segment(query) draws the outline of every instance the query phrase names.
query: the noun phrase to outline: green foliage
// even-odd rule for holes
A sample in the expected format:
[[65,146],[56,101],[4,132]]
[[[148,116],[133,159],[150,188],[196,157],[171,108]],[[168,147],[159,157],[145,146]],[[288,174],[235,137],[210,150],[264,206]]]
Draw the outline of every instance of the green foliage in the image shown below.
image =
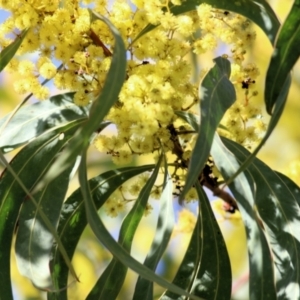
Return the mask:
[[[48,300],[68,299],[68,278],[70,274],[78,280],[71,264],[77,245],[86,226],[90,226],[95,236],[113,256],[86,299],[116,299],[123,287],[128,268],[139,274],[131,299],[154,299],[153,286],[157,284],[165,289],[160,299],[230,299],[232,282],[231,266],[224,239],[203,188],[202,173],[210,155],[237,203],[246,230],[249,259],[249,299],[291,299],[300,293],[300,246],[299,242],[300,208],[300,188],[287,177],[273,170],[255,156],[274,130],[284,109],[291,82],[290,72],[299,57],[299,1],[295,0],[291,12],[282,27],[270,6],[264,0],[254,1],[208,1],[191,0],[170,8],[174,16],[194,10],[198,4],[207,3],[216,8],[240,13],[253,21],[264,31],[274,48],[266,78],[265,97],[266,110],[272,115],[265,135],[260,143],[252,153],[236,142],[217,134],[221,120],[236,98],[234,86],[229,79],[231,71],[230,61],[224,57],[214,58],[214,65],[207,73],[199,86],[201,116],[185,111],[176,111],[176,115],[193,129],[192,134],[196,135],[194,148],[190,157],[185,184],[177,196],[181,205],[191,188],[195,188],[198,201],[197,220],[187,250],[172,282],[155,273],[169,243],[174,225],[173,191],[173,179],[168,168],[175,165],[169,163],[162,143],[156,164],[132,166],[106,171],[89,180],[87,176],[87,151],[92,141],[110,122],[104,120],[111,108],[118,104],[120,92],[127,77],[126,47],[118,29],[107,19],[90,10],[92,20],[104,22],[109,29],[115,42],[111,61],[102,91],[90,106],[81,108],[73,103],[74,93],[65,93],[51,97],[43,102],[27,104],[0,120],[1,135],[0,140],[1,161],[6,167],[0,179],[0,300],[13,300],[10,257],[15,237],[15,252],[20,272],[31,280],[36,287],[47,291]],[[106,227],[98,211],[126,181],[148,171],[149,177],[123,221],[117,242]],[[139,262],[131,253],[132,244],[141,220],[147,210],[147,204],[160,172],[164,175],[154,239],[143,263]],[[0,58],[0,71],[4,68],[14,56],[27,33],[25,29],[12,44],[2,50]],[[65,200],[72,175],[76,169],[76,160],[80,160],[78,175],[80,187]],[[160,25],[148,24],[137,36],[132,44]],[[9,164],[3,154],[16,149],[20,149]]]

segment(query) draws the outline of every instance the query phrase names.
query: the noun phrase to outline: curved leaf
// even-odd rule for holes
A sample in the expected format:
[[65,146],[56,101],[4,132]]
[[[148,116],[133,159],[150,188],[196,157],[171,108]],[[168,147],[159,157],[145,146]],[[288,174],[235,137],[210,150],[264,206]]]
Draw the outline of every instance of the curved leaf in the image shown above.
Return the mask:
[[[248,169],[255,181],[257,191],[255,199],[256,206],[264,225],[273,254],[274,266],[275,264],[276,286],[278,295],[278,299],[291,299],[297,297],[296,295],[300,295],[300,235],[299,230],[300,226],[299,189],[291,180],[281,174],[276,173],[261,161],[256,158]],[[249,155],[248,151],[239,145],[231,141],[224,139],[225,144],[236,156],[241,162]]]
[[[0,278],[0,283],[1,297],[8,300],[13,299],[12,294],[10,278],[10,257],[12,240],[14,232],[16,228],[19,215],[19,211],[24,201],[29,201],[24,190],[11,172],[5,170],[0,179],[0,242],[1,246],[0,251],[0,263],[1,267]],[[10,166],[22,181],[27,190],[31,190],[36,184],[38,179],[45,173],[55,158],[56,154],[61,150],[65,143],[65,139],[60,139],[61,134],[66,134],[74,129],[71,125],[67,128],[59,128],[53,132],[44,134],[34,141],[23,148],[10,163]]]
[[[72,258],[79,239],[87,223],[86,213],[81,191],[79,188],[64,202],[58,227],[58,233],[61,240],[66,249],[68,256]],[[98,211],[112,193],[127,180],[144,172],[149,171],[155,167],[154,165],[146,165],[139,167],[127,167],[109,171],[102,174],[89,180],[89,184],[94,203]],[[68,272],[69,270],[66,264],[65,264],[57,246],[55,246],[52,251],[52,255],[53,259],[50,263],[50,267],[52,271],[52,278],[54,285],[54,289],[61,292],[49,293],[48,296],[48,300],[61,299],[67,299],[66,295],[67,291],[65,288],[68,283]]]
[[115,39],[114,51],[110,67],[101,93],[97,99],[94,102],[90,110],[90,115],[85,125],[76,132],[73,139],[51,168],[41,183],[39,187],[43,186],[48,182],[52,180],[67,168],[71,164],[75,161],[76,157],[86,148],[89,143],[91,135],[97,130],[99,125],[107,114],[114,103],[118,100],[118,96],[121,90],[126,74],[126,51],[122,37],[113,24],[107,19],[92,13],[93,16],[103,21],[110,29]]
[[18,50],[28,31],[28,29],[24,30],[23,30],[21,34],[17,36],[15,40],[8,46],[1,51],[0,56],[0,72],[1,72],[14,56],[17,51]]
[[279,96],[284,83],[289,76],[291,70],[300,56],[300,50],[299,46],[300,42],[300,0],[295,0],[291,10],[280,30],[274,49],[268,69],[266,77],[265,98],[266,107],[269,114],[271,114],[273,107]]
[[[51,97],[49,100],[41,101],[30,105],[22,106],[5,127],[1,133],[0,138],[0,148],[4,152],[8,152],[24,144],[30,140],[40,135],[46,131],[57,126],[62,125],[75,120],[87,118],[87,112],[83,109],[75,105],[72,100],[74,93],[66,93]],[[0,120],[0,128],[5,125],[6,122],[10,116],[10,114]]]
[[[182,1],[182,5],[171,6],[170,11],[175,15],[177,15],[194,10],[195,10],[198,5],[205,3],[209,4],[214,7],[220,9],[231,11],[242,15],[251,20],[259,26],[265,33],[267,37],[268,37],[272,44],[274,44],[276,36],[280,26],[280,23],[276,15],[269,4],[264,0],[255,0],[257,1],[249,0],[229,1],[227,0],[190,0],[186,1]],[[157,27],[156,25],[148,24],[140,33],[133,42],[134,42],[142,36]]]
[[199,88],[200,108],[200,125],[197,138],[190,161],[188,175],[187,173],[186,183],[180,198],[182,200],[185,194],[193,185],[204,167],[209,155],[211,146],[216,129],[226,111],[234,102],[236,98],[235,88],[229,79],[231,70],[230,62],[226,59],[218,56],[214,61],[216,64],[207,74],[203,80]]
[[[200,207],[197,224],[196,225],[189,245],[186,254],[176,275],[173,283],[189,290],[194,294],[205,299],[230,299],[231,291],[231,266],[224,239],[217,223],[209,201],[205,193],[199,183],[196,183],[196,189],[199,197]],[[168,290],[161,300],[182,299]]]
[[200,200],[200,204],[202,221],[202,246],[203,244],[202,255],[199,271],[193,289],[193,294],[203,297],[205,299],[225,300],[230,299],[232,279],[230,262],[225,242],[211,207],[209,200],[199,183],[196,183],[196,189]]
[[[173,197],[173,184],[172,180],[165,171],[165,186],[164,190],[160,199],[160,209],[155,235],[149,252],[144,262],[145,266],[154,271],[156,268],[168,244],[173,230],[174,224]],[[132,300],[151,300],[154,298],[153,293],[153,282],[147,280],[139,276],[136,285]],[[167,170],[166,160],[165,162],[165,170]]]
[[85,200],[85,204],[86,208],[88,221],[90,226],[94,233],[101,243],[103,243],[111,253],[115,256],[125,265],[140,275],[148,280],[155,282],[160,285],[176,293],[184,295],[196,300],[200,300],[200,298],[189,294],[180,288],[173,285],[154,273],[154,272],[143,265],[136,260],[126,251],[123,248],[119,243],[117,243],[107,230],[105,226],[97,214],[97,210],[93,202],[91,195],[90,190],[87,183],[86,172],[86,165],[85,161],[86,157],[86,151],[83,156],[82,162],[80,166],[80,182],[83,195]]
[[[45,189],[34,195],[40,209],[38,210],[30,200],[25,200],[21,209],[18,222],[18,228],[15,245],[16,259],[17,265],[19,270],[22,275],[29,278],[36,287],[44,289],[48,289],[52,288],[51,278],[49,266],[50,256],[53,243],[53,237],[40,215],[39,211],[43,210],[54,228],[56,228],[59,218],[62,205],[67,191],[71,169],[69,168],[45,187]],[[53,147],[50,142],[47,147]]]
[[[133,239],[137,228],[144,214],[144,212],[150,196],[151,190],[157,178],[162,157],[161,156],[151,176],[141,191],[132,208],[125,218],[121,226],[119,236],[118,242],[128,254],[130,253]],[[103,299],[101,300],[112,299],[110,300],[116,299],[124,283],[127,271],[127,266],[117,258],[122,254],[117,252],[114,257],[101,276],[88,296],[86,300]]]
[[[202,258],[203,243],[203,239],[200,238],[203,232],[203,226],[202,221],[201,210],[199,210],[197,221],[192,234],[191,239],[185,254],[176,274],[172,282],[175,285],[180,287],[185,290],[191,290],[192,286],[197,275],[199,270],[199,266]],[[164,300],[170,300],[181,299],[181,296],[169,290],[167,290],[164,295],[159,299]]]
[[[253,176],[252,172],[245,171],[244,173],[240,173],[229,186],[237,201],[239,209],[241,213],[246,230],[249,259],[250,276],[249,289],[250,294],[248,299],[276,299],[276,293],[274,281],[274,277],[272,259],[267,240],[259,222],[258,223],[255,206],[255,199],[257,199],[258,193],[256,193]],[[217,134],[216,133],[214,140],[211,153],[215,163],[226,181],[239,167],[239,162],[236,156],[224,146]]]

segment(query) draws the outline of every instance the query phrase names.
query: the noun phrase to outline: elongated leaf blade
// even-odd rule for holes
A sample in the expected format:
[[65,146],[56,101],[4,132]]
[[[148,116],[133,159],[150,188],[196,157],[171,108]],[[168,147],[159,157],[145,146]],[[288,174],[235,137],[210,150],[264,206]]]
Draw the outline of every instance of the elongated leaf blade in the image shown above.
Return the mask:
[[[276,36],[280,26],[280,23],[276,15],[269,4],[264,0],[259,0],[255,1],[251,0],[236,1],[220,0],[191,0],[187,1],[182,1],[181,5],[171,7],[170,11],[175,15],[183,14],[183,13],[195,10],[197,6],[204,3],[209,4],[215,8],[221,9],[234,12],[242,15],[251,20],[259,26],[265,33],[267,37],[268,37],[272,44],[274,44]],[[148,32],[158,27],[150,24],[145,27],[135,39],[135,41]]]
[[[87,225],[87,221],[85,208],[81,191],[79,188],[67,199],[63,205],[61,212],[61,216],[58,227],[58,233],[61,240],[66,249],[68,256],[72,258],[79,239],[84,229]],[[139,167],[127,167],[109,171],[102,174],[89,180],[89,184],[94,203],[98,211],[101,207],[112,193],[127,180],[144,172],[149,171],[155,167],[154,165],[146,165]],[[52,251],[52,255],[53,259],[50,263],[50,267],[52,271],[52,279],[54,286],[54,290],[60,291],[56,293],[48,293],[48,300],[61,299],[67,299],[67,291],[66,287],[68,283],[68,276],[69,270],[62,257],[57,246],[55,246]]]
[[[177,273],[173,282],[181,285],[181,287],[186,288],[194,294],[205,299],[230,299],[231,291],[231,269],[230,262],[225,243],[211,207],[208,198],[198,182],[196,188],[199,198],[200,206],[197,223],[194,230],[190,243],[185,256]],[[178,300],[182,299],[168,290],[161,300]]]
[[[10,255],[13,235],[16,227],[20,209],[24,201],[31,201],[28,199],[26,200],[26,194],[14,177],[11,173],[5,170],[0,179],[0,241],[1,247],[0,252],[0,263],[1,267],[0,278],[0,284],[1,296],[4,299],[13,299],[12,294],[10,278]],[[36,140],[29,144],[17,154],[15,158],[11,161],[10,165],[29,191],[35,186],[37,179],[41,177],[47,170],[55,158],[55,155],[60,151],[62,146],[65,142],[65,140],[59,140],[59,136],[65,131],[62,127],[55,132],[44,134]],[[50,139],[56,139],[56,144],[48,147]]]
[[[178,286],[187,291],[191,291],[194,282],[199,270],[199,266],[201,262],[202,256],[203,244],[203,240],[201,237],[203,233],[203,220],[201,214],[201,210],[199,210],[196,224],[193,231],[191,239],[185,254],[172,283],[177,286]],[[167,290],[160,300],[177,300],[181,299],[181,296],[169,290]]]
[[[272,259],[266,238],[262,229],[258,222],[255,207],[255,198],[257,195],[254,188],[254,181],[251,173],[245,171],[244,173],[240,173],[229,186],[229,187],[236,199],[242,216],[246,231],[247,237],[247,242],[249,257],[250,278],[249,281],[249,299],[277,299],[274,281],[274,277]],[[239,167],[239,162],[235,155],[226,148],[217,135],[215,136],[211,154],[217,167],[226,181]]]
[[299,17],[300,11],[300,0],[295,0],[290,12],[281,28],[277,38],[272,57],[268,69],[266,77],[265,98],[266,107],[269,114],[272,114],[273,107],[279,96],[284,83],[290,72],[300,55],[300,50],[299,46],[300,42],[300,21]]
[[233,104],[236,99],[236,95],[234,87],[229,79],[231,70],[230,63],[227,59],[218,56],[214,61],[216,64],[208,73],[205,77],[199,88],[200,106],[201,115],[200,118],[200,125],[196,142],[191,158],[185,186],[181,195],[181,201],[185,194],[193,185],[199,176],[208,158],[213,140],[214,134],[223,116],[229,107]]
[[[0,148],[4,152],[8,152],[24,144],[48,130],[55,127],[80,119],[87,119],[87,111],[75,105],[72,100],[74,93],[66,93],[51,97],[50,99],[21,107],[7,125],[1,133],[0,140]],[[8,115],[0,120],[0,128],[5,124],[10,115]]]
[[[23,202],[23,205],[19,215],[18,228],[15,245],[17,266],[21,274],[29,278],[35,286],[44,289],[51,289],[52,287],[50,270],[49,267],[50,255],[53,243],[53,237],[40,215],[34,204],[29,200]],[[60,215],[61,208],[63,203],[68,186],[71,169],[68,169],[45,187],[43,191],[41,191],[35,195],[35,199],[38,201],[39,209],[44,211],[54,228],[56,228]],[[51,147],[51,143],[49,143],[47,147]]]
[[[200,300],[200,298],[189,294],[180,288],[170,283],[161,277],[157,275],[152,271],[136,260],[126,251],[123,248],[119,243],[117,243],[107,230],[105,226],[97,214],[97,210],[93,202],[87,182],[86,173],[86,167],[84,162],[80,166],[80,182],[83,194],[85,200],[85,204],[86,208],[88,221],[91,228],[96,236],[114,256],[118,257],[121,262],[129,268],[148,280],[155,282],[160,285],[176,293],[184,295],[196,300]],[[82,162],[85,158],[87,153],[84,153]]]
[[120,34],[113,24],[108,19],[91,13],[96,17],[104,22],[110,28],[115,40],[114,51],[110,67],[101,93],[97,99],[94,102],[90,110],[90,116],[84,126],[77,131],[74,137],[64,152],[57,160],[57,161],[48,172],[40,186],[45,184],[53,179],[66,169],[69,165],[73,163],[82,150],[83,151],[89,143],[90,137],[97,129],[99,125],[107,114],[114,103],[118,100],[118,96],[121,90],[126,74],[126,51],[123,40]]
[[[275,268],[277,295],[279,299],[291,299],[300,294],[300,288],[299,284],[300,280],[300,235],[299,230],[300,226],[299,189],[291,180],[281,174],[276,173],[261,161],[256,158],[248,169],[255,181],[257,191],[255,201],[257,209],[262,220],[272,249]],[[248,151],[239,145],[231,141],[224,139],[225,144],[236,156],[242,162],[249,155]]]
[[[145,266],[154,271],[156,268],[169,242],[173,230],[174,224],[173,197],[172,190],[173,192],[173,184],[171,178],[167,177],[166,180],[166,184],[164,190],[160,199],[160,210],[154,239],[151,246],[150,250],[144,262]],[[134,294],[132,299],[135,300],[143,299],[146,300],[153,300],[153,283],[139,276],[135,289]],[[167,170],[166,165],[164,170]]]
[[208,199],[205,193],[199,183],[197,183],[196,188],[200,201],[200,205],[203,228],[202,233],[203,242],[202,243],[203,248],[199,271],[193,287],[193,294],[208,299],[225,300],[230,299],[232,282],[230,261],[224,240],[220,229],[218,225]]
[[23,30],[21,34],[18,36],[16,38],[11,44],[1,51],[0,56],[0,72],[1,72],[14,56],[21,45],[28,31],[29,30]]
[[[123,222],[121,226],[118,242],[122,246],[124,250],[130,253],[133,239],[137,228],[142,218],[150,196],[151,190],[157,178],[162,157],[162,155],[151,176],[141,191],[135,203]],[[87,298],[87,300],[102,299],[102,300],[111,299],[116,299],[124,283],[127,271],[127,266],[125,265],[118,259],[119,254],[114,257],[99,279]]]

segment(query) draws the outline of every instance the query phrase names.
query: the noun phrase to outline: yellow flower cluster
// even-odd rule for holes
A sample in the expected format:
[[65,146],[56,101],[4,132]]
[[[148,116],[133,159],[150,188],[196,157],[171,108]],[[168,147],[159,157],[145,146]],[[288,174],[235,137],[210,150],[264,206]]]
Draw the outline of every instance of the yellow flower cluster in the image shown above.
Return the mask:
[[[173,132],[181,130],[175,124],[177,118],[175,111],[180,110],[187,111],[199,102],[197,86],[191,82],[192,69],[186,55],[192,51],[199,55],[216,48],[220,40],[231,46],[231,53],[227,55],[234,61],[232,76],[232,81],[243,86],[247,91],[245,104],[235,104],[225,122],[228,132],[237,136],[236,140],[243,143],[255,140],[256,128],[254,123],[246,128],[246,121],[260,114],[250,103],[249,91],[259,73],[254,64],[243,65],[245,49],[256,38],[248,20],[233,13],[217,10],[206,4],[202,4],[195,11],[176,16],[170,12],[170,5],[180,5],[182,0],[130,0],[115,0],[111,6],[104,0],[91,1],[67,0],[63,1],[53,0],[32,0],[28,1],[14,0],[0,0],[0,7],[11,12],[11,16],[0,26],[0,47],[5,48],[11,41],[11,34],[17,35],[21,30],[30,29],[17,54],[22,55],[35,52],[39,56],[34,64],[31,60],[14,58],[7,66],[7,71],[18,73],[22,77],[14,83],[15,90],[21,94],[32,92],[39,99],[47,99],[50,91],[40,83],[45,79],[52,79],[57,89],[66,89],[75,92],[74,101],[79,106],[88,105],[100,93],[110,66],[114,47],[114,38],[106,24],[99,20],[92,22],[86,5],[92,5],[94,11],[107,17],[119,31],[124,41],[127,51],[127,76],[117,103],[105,118],[114,123],[117,129],[117,135],[111,137],[101,134],[94,140],[95,147],[101,151],[110,154],[116,164],[129,164],[134,154],[149,154],[163,147],[166,152],[172,152],[177,143],[183,150],[182,159],[188,160],[192,150],[190,134],[181,139],[175,139]],[[116,217],[116,211],[123,211],[124,204],[120,197],[114,196],[107,202],[107,213]],[[134,40],[148,23],[159,26],[136,41]],[[133,184],[128,192],[137,196],[142,184]],[[160,197],[161,187],[155,187],[152,193],[154,198]],[[193,189],[187,194],[190,201],[197,197]],[[257,124],[262,129],[264,124]],[[179,145],[182,140],[184,145]]]

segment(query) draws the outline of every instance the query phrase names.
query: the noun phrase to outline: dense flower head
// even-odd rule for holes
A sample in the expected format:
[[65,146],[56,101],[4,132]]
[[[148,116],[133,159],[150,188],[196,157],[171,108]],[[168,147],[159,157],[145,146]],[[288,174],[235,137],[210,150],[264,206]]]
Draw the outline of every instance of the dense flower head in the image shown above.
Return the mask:
[[[177,155],[180,147],[182,152],[180,157],[175,157],[175,162],[182,161],[188,163],[195,138],[187,124],[178,125],[177,111],[193,111],[195,104],[199,104],[198,84],[191,81],[192,67],[188,60],[188,56],[191,52],[200,55],[217,48],[220,40],[230,46],[227,56],[232,62],[232,71],[231,80],[242,93],[244,99],[240,99],[228,112],[223,122],[226,129],[224,134],[243,144],[249,145],[258,140],[264,126],[259,118],[260,112],[252,105],[250,98],[258,94],[253,88],[259,72],[254,63],[244,64],[245,51],[255,38],[255,34],[248,20],[234,13],[218,10],[206,4],[200,4],[195,11],[176,16],[171,13],[170,6],[182,4],[180,0],[116,0],[111,6],[106,0],[90,1],[68,0],[64,1],[34,0],[24,2],[19,0],[0,0],[0,6],[12,13],[2,25],[0,32],[0,47],[5,48],[24,28],[29,30],[15,58],[6,67],[6,71],[19,73],[22,77],[13,84],[15,89],[20,95],[32,92],[35,97],[42,100],[49,97],[49,90],[40,82],[52,79],[57,89],[75,91],[74,103],[80,106],[88,105],[100,94],[109,70],[114,49],[114,38],[108,26],[100,20],[92,21],[87,5],[92,5],[95,12],[108,18],[120,32],[127,50],[127,76],[117,102],[105,118],[117,127],[117,134],[111,137],[101,133],[94,140],[95,147],[100,151],[108,153],[115,164],[127,164],[131,162],[132,156],[153,153],[163,147],[164,151]],[[123,202],[113,197],[108,202],[107,211],[112,217],[123,209]],[[136,40],[148,23],[159,26]],[[20,58],[27,53],[34,53],[39,57],[35,62]],[[137,195],[142,185],[137,183],[130,190],[131,195]],[[197,197],[193,188],[188,194],[188,200],[192,201]],[[158,198],[161,192],[161,188],[157,187],[153,191],[153,198]],[[177,168],[174,177],[179,176]]]

